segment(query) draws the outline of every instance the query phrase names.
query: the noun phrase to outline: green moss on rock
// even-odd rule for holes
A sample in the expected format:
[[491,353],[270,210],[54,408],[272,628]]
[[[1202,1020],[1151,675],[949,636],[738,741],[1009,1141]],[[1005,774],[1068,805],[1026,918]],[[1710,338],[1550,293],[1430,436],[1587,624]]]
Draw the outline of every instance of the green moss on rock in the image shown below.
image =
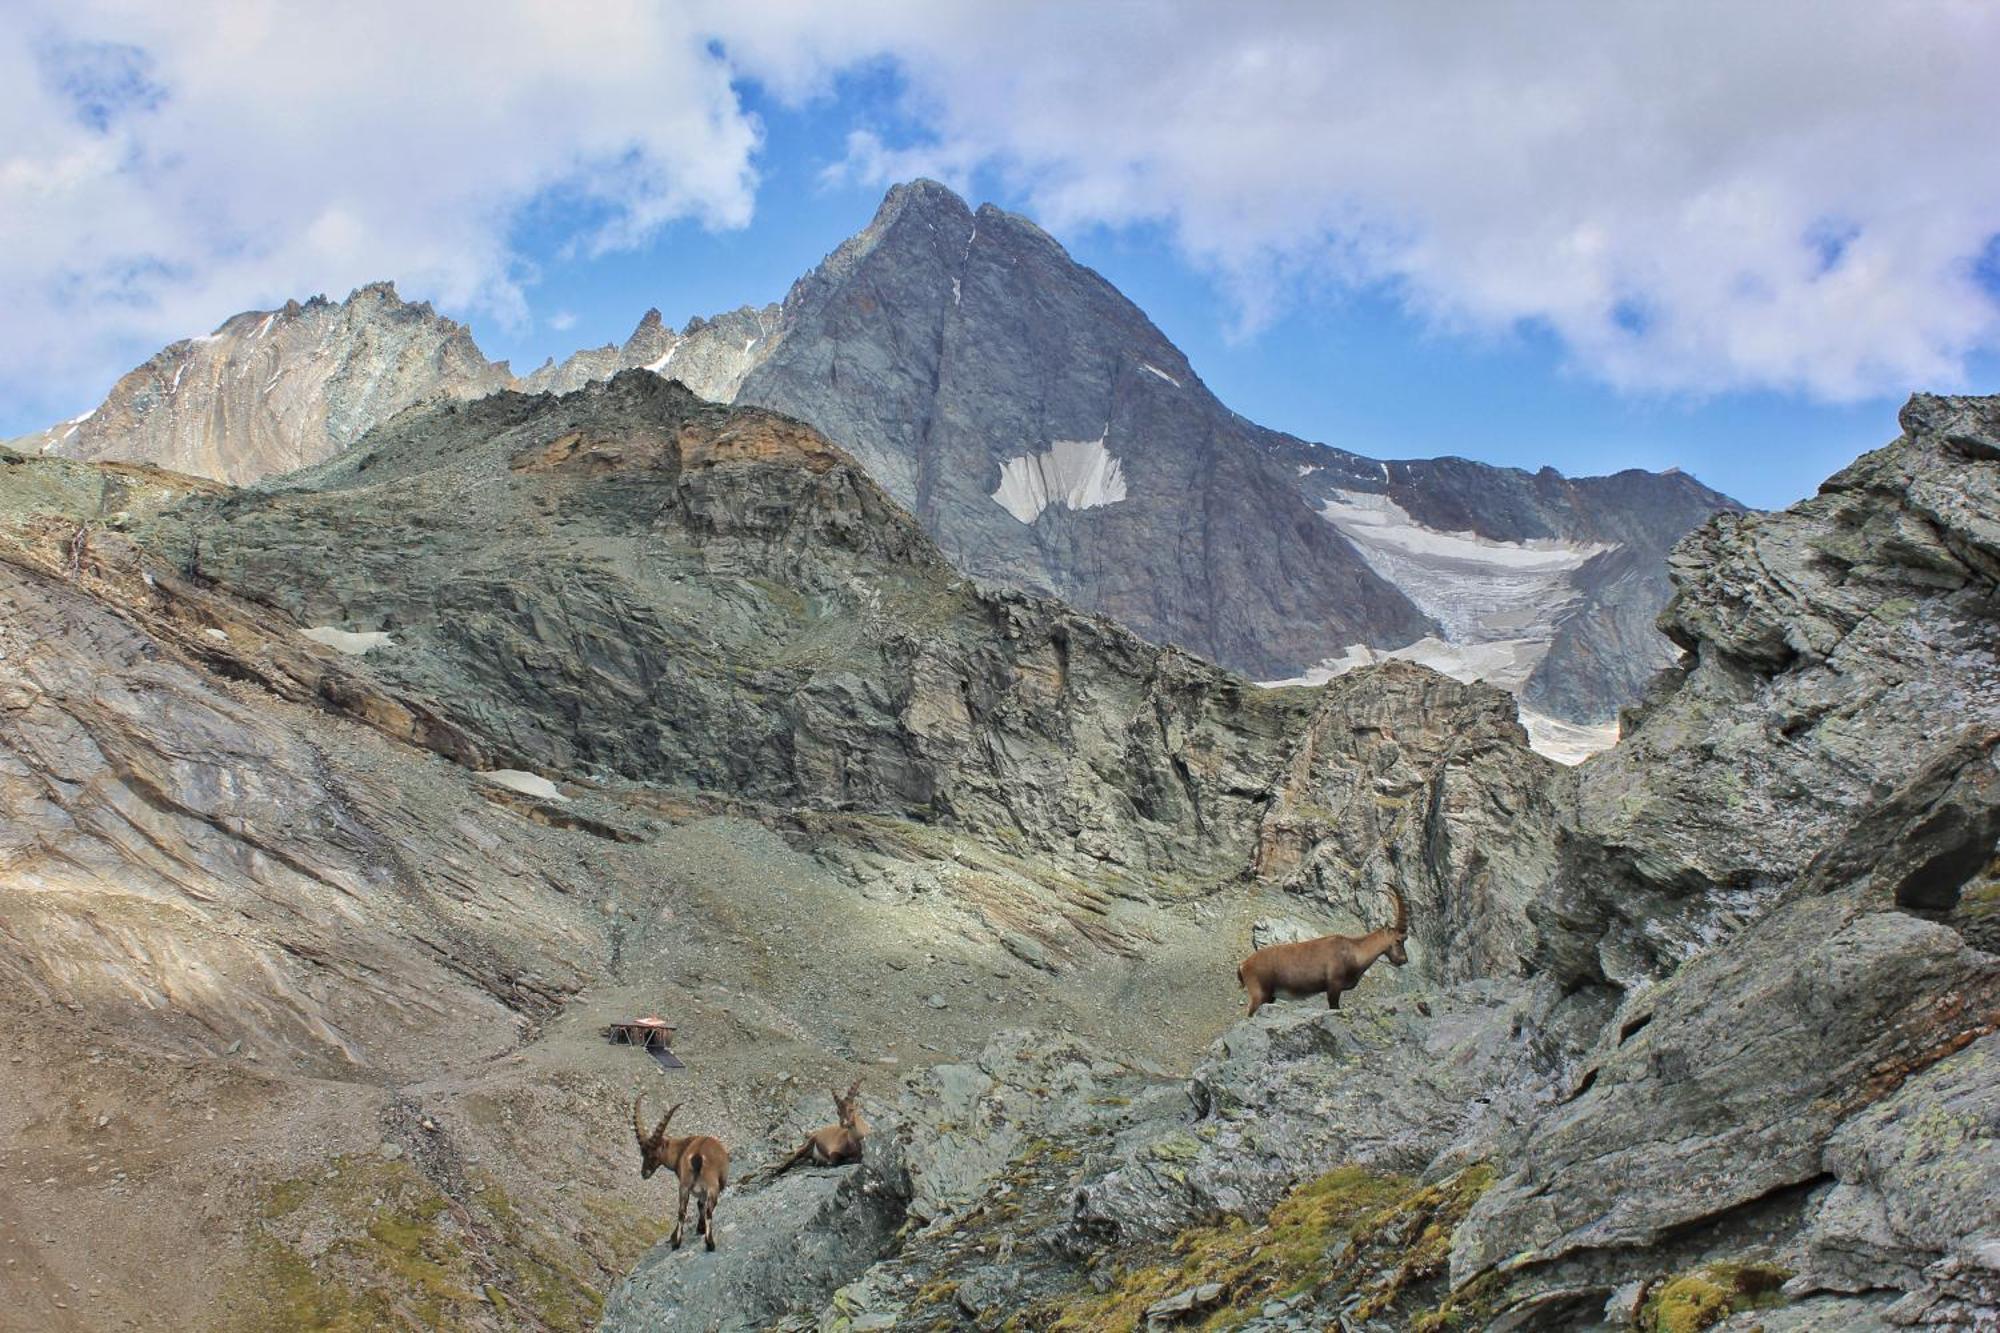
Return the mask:
[[1739,1311],[1783,1305],[1780,1287],[1793,1273],[1773,1264],[1716,1262],[1668,1280],[1652,1293],[1640,1312],[1639,1327],[1649,1333],[1700,1333]]
[[[224,1294],[219,1328],[354,1330],[438,1328],[474,1324],[498,1310],[540,1329],[583,1329],[596,1324],[602,1303],[590,1277],[573,1269],[560,1238],[528,1227],[496,1180],[480,1179],[465,1202],[455,1203],[406,1161],[342,1156],[321,1171],[266,1186],[249,1237],[250,1264]],[[644,1249],[650,1229],[627,1225],[632,1252]]]
[[[1452,1232],[1494,1177],[1490,1168],[1479,1164],[1435,1185],[1421,1186],[1405,1177],[1352,1166],[1339,1168],[1297,1187],[1278,1204],[1262,1227],[1234,1218],[1184,1231],[1158,1262],[1119,1269],[1106,1290],[1082,1290],[1051,1302],[1023,1317],[1023,1326],[1072,1333],[1118,1333],[1143,1327],[1147,1308],[1189,1287],[1212,1283],[1223,1287],[1222,1301],[1195,1326],[1212,1331],[1240,1328],[1268,1301],[1307,1293],[1346,1301],[1358,1295],[1357,1316],[1370,1318],[1407,1306],[1410,1292],[1444,1274]],[[1431,1328],[1455,1327],[1438,1315]]]

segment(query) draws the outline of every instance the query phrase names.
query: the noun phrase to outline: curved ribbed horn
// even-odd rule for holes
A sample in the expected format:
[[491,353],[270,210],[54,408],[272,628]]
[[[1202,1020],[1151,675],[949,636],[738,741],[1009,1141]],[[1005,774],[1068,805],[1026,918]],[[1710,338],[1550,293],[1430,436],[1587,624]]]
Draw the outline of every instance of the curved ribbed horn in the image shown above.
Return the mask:
[[653,1140],[658,1141],[664,1134],[668,1123],[683,1104],[677,1102],[667,1111],[653,1131]]
[[635,1135],[643,1148],[649,1140],[642,1117],[643,1091],[635,1097],[632,1111],[633,1125]]

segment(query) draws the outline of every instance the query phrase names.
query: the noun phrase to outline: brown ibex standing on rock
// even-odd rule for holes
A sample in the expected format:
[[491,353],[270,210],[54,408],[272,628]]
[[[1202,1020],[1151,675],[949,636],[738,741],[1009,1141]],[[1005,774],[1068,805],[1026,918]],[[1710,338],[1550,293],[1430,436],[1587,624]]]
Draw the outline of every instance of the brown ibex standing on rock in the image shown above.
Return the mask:
[[714,1205],[727,1184],[729,1153],[720,1140],[704,1134],[668,1139],[664,1131],[681,1104],[673,1105],[648,1135],[641,1112],[644,1093],[634,1098],[633,1125],[640,1149],[642,1178],[648,1178],[662,1166],[676,1173],[679,1191],[677,1218],[670,1240],[675,1249],[682,1245],[689,1198],[697,1199],[697,1229],[710,1252],[716,1248],[712,1224]]
[[865,1140],[872,1128],[860,1112],[857,1099],[861,1080],[856,1078],[844,1095],[832,1091],[838,1123],[813,1131],[790,1157],[770,1171],[773,1178],[809,1160],[815,1166],[841,1165],[861,1161]]
[[1250,1017],[1274,997],[1303,998],[1325,993],[1329,1009],[1338,1009],[1341,992],[1353,988],[1372,964],[1384,955],[1398,968],[1406,964],[1407,914],[1403,896],[1392,891],[1396,906],[1394,925],[1357,937],[1330,935],[1293,943],[1273,945],[1256,951],[1238,967],[1239,984],[1248,992]]

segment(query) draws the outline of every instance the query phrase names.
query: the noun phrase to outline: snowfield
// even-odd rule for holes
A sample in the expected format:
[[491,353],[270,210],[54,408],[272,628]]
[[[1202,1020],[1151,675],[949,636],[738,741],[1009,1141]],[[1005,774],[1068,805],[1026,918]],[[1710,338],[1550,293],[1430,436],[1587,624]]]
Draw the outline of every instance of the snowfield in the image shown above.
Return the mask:
[[[1339,490],[1321,503],[1321,516],[1342,534],[1375,572],[1399,588],[1422,611],[1438,622],[1442,632],[1390,650],[1355,643],[1296,677],[1263,683],[1270,685],[1315,685],[1361,667],[1393,659],[1418,663],[1462,681],[1482,681],[1518,694],[1546,655],[1557,623],[1581,599],[1571,577],[1592,559],[1616,549],[1616,545],[1545,539],[1513,542],[1426,527],[1387,495]],[[1616,724],[1583,727],[1524,709],[1519,713],[1533,749],[1559,762],[1574,764],[1616,742]]]
[[1558,620],[1577,600],[1569,577],[1591,559],[1616,549],[1615,545],[1544,539],[1510,543],[1467,532],[1447,532],[1423,526],[1387,495],[1337,490],[1321,507],[1321,515],[1341,533],[1376,572],[1402,590],[1420,609],[1438,621],[1449,644],[1477,644],[1511,640],[1539,640],[1544,650]]
[[1396,649],[1378,649],[1360,644],[1349,645],[1340,656],[1330,657],[1296,677],[1259,683],[1271,686],[1318,685],[1355,669],[1392,660],[1414,662],[1464,682],[1483,681],[1516,692],[1547,651],[1547,642],[1527,639],[1497,640],[1474,644],[1453,644],[1433,636],[1427,636]]

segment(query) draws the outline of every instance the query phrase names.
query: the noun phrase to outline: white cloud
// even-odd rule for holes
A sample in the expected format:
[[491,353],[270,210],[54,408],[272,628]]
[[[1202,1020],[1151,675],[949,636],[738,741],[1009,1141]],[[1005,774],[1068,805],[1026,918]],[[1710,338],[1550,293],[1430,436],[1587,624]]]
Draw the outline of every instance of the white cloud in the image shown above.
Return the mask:
[[515,325],[527,319],[522,260],[509,246],[509,226],[530,199],[562,198],[594,247],[632,242],[675,218],[728,228],[751,217],[759,129],[740,107],[726,66],[679,8],[633,0],[570,8],[533,2],[393,4],[372,0],[311,7],[241,0],[187,0],[169,7],[114,0],[14,3],[0,38],[0,393],[91,398],[130,363],[130,349],[206,331],[228,312],[324,290],[338,297],[365,281],[392,277],[406,291]]
[[985,164],[1018,187],[1047,226],[1166,222],[1188,254],[1228,284],[1250,325],[1323,284],[1387,284],[1423,316],[1455,331],[1545,327],[1562,339],[1579,368],[1622,387],[1651,390],[1777,388],[1837,399],[1957,381],[1967,352],[1996,341],[1996,307],[1971,272],[2000,226],[2000,173],[1992,169],[1992,127],[2000,123],[2000,6],[1945,0],[1607,6],[1586,2],[1479,6],[1272,3],[1217,6],[846,5],[759,13],[728,38],[733,59],[800,97],[825,87],[826,71],[887,54],[909,80],[908,107],[928,133],[916,144],[855,136],[847,170],[881,181],[927,167],[958,178]]
[[577,317],[572,311],[562,310],[550,315],[546,321],[549,328],[558,331],[565,331],[574,327],[577,322]]
[[567,254],[640,244],[672,220],[740,227],[752,214],[760,130],[730,82],[742,75],[797,103],[828,92],[838,74],[888,60],[906,84],[899,124],[853,124],[844,174],[881,183],[922,171],[960,182],[994,172],[1051,228],[1159,222],[1236,297],[1247,325],[1335,286],[1383,285],[1440,328],[1477,332],[1531,325],[1553,331],[1585,373],[1634,389],[1780,388],[1834,398],[1954,382],[1969,351],[1996,342],[1995,308],[1971,272],[2000,221],[1990,128],[2000,122],[2000,7],[1950,0],[1612,6],[1583,2],[1464,7],[1267,3],[1091,6],[606,0],[583,8],[514,0],[300,7],[256,0],[16,0],[0,30],[0,394],[87,403],[130,361],[130,349],[205,330],[231,310],[379,279],[502,322],[525,322],[532,264],[509,240],[527,203],[576,219]]

